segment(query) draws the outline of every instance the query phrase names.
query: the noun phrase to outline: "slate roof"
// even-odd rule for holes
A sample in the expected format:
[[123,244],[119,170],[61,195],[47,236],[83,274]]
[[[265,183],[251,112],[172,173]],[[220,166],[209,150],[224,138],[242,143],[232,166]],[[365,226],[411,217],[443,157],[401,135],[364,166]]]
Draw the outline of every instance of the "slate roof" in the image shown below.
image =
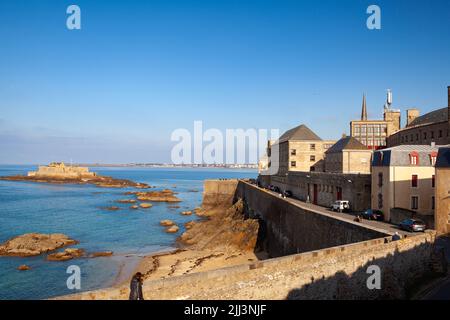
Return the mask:
[[[374,152],[372,163],[372,166],[431,166],[430,154],[434,152],[438,152],[440,146],[422,145],[399,145],[399,146],[378,150]],[[418,165],[411,165],[410,160],[410,154],[415,151],[419,157],[419,161]]]
[[447,146],[439,148],[439,150],[437,158],[435,167],[446,167],[446,168],[450,167],[450,145],[448,146]]
[[279,138],[278,142],[282,142],[294,140],[311,140],[322,141],[322,139],[318,136],[310,129],[306,126],[306,125],[302,124],[298,126],[287,131]]
[[335,153],[340,152],[344,150],[369,150],[366,146],[359,141],[353,137],[349,136],[345,137],[344,137],[339,140],[331,147],[325,152],[328,153]]
[[419,126],[434,123],[440,122],[449,120],[448,119],[448,107],[438,109],[418,117],[411,122],[407,127]]

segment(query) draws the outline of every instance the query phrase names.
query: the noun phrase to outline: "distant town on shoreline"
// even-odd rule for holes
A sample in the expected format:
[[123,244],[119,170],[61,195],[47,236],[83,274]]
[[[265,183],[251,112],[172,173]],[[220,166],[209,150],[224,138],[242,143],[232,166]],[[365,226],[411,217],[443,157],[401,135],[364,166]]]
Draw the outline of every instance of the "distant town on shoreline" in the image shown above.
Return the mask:
[[89,167],[143,167],[166,168],[215,168],[238,169],[258,169],[258,164],[198,164],[182,164],[160,163],[137,163],[115,164],[110,164],[94,163],[90,164],[84,163],[73,163],[72,166]]

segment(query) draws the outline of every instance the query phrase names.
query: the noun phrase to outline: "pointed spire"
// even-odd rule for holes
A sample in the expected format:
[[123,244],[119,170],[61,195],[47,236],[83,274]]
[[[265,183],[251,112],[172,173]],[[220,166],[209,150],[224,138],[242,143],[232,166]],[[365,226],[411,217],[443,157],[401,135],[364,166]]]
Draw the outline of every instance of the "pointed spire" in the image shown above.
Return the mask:
[[362,121],[366,121],[367,119],[367,115],[366,98],[364,93],[363,95],[362,110],[361,115],[361,119]]

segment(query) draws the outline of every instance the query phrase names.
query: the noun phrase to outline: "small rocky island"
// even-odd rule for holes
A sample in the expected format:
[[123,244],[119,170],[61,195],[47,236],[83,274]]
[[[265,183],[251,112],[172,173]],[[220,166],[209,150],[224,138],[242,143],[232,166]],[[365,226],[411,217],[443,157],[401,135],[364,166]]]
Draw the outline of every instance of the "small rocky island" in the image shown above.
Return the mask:
[[175,196],[175,192],[169,189],[165,189],[160,191],[137,192],[131,191],[133,192],[126,192],[125,195],[135,195],[139,201],[161,202],[168,202],[172,203],[177,202],[182,202],[180,201],[182,200]]
[[[65,261],[77,258],[87,257],[88,258],[106,257],[114,255],[112,251],[103,251],[87,254],[83,248],[66,248],[62,251],[56,253],[55,251],[62,248],[78,244],[80,243],[76,240],[72,239],[64,234],[56,233],[52,234],[30,233],[17,236],[10,239],[5,242],[0,244],[0,256],[27,257],[37,256],[43,254],[47,254],[46,260],[51,261]],[[20,265],[17,270],[28,270],[31,268],[26,265]]]
[[35,256],[53,251],[63,247],[78,244],[78,241],[74,240],[63,234],[49,234],[29,233],[27,234],[21,235],[11,239],[0,245],[0,256],[13,256],[24,257]]
[[133,187],[143,189],[150,188],[150,186],[144,183],[137,183],[130,180],[113,178],[108,176],[101,176],[93,172],[90,172],[88,167],[71,166],[67,166],[62,162],[53,162],[46,166],[39,166],[37,171],[31,171],[25,176],[20,175],[12,176],[6,176],[0,177],[0,180],[19,181],[27,181],[47,183],[70,184],[93,184],[99,187],[116,188]]

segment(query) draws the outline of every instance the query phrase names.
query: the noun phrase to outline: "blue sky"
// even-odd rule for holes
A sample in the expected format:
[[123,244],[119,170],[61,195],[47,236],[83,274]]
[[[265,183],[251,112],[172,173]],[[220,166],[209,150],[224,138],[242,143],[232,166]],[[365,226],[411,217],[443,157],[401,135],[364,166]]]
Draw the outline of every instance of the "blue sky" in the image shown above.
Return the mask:
[[[394,106],[404,111],[407,107],[419,107],[422,113],[447,105],[447,87],[450,83],[450,2],[446,0],[420,1],[397,0],[393,1],[280,1],[221,0],[197,1],[154,0],[144,1],[102,1],[0,0],[0,163],[42,163],[55,160],[116,163],[133,162],[169,162],[171,146],[170,133],[177,128],[193,129],[193,120],[202,120],[205,128],[278,128],[283,131],[304,122],[324,139],[336,139],[349,130],[349,120],[359,117],[363,91],[366,95],[370,118],[380,118],[387,88],[393,89]],[[66,9],[72,3],[81,7],[82,29],[70,31],[66,27]],[[381,7],[382,30],[366,29],[366,9],[372,3]]]

